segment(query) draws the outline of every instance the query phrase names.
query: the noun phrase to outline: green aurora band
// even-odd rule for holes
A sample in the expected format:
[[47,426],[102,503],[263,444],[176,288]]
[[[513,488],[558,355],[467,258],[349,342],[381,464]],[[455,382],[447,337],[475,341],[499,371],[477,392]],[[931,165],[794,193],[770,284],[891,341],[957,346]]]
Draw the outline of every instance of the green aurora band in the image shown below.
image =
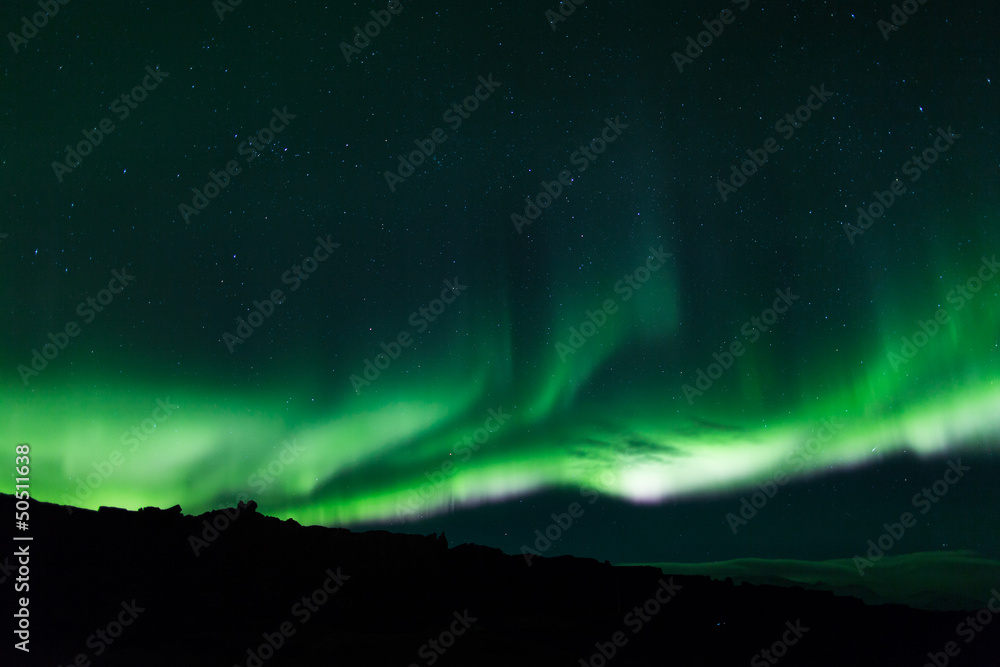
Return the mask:
[[[788,457],[805,446],[825,420],[834,419],[842,428],[794,473],[799,476],[856,466],[905,451],[927,456],[958,449],[995,448],[1000,430],[1000,376],[996,354],[1000,307],[994,282],[959,305],[953,289],[981,271],[981,261],[970,259],[946,271],[917,299],[920,285],[911,283],[869,333],[839,347],[842,358],[830,361],[834,349],[813,324],[812,364],[829,370],[807,387],[772,344],[753,344],[718,383],[689,405],[681,389],[725,342],[725,333],[712,338],[705,356],[690,355],[680,373],[621,387],[596,378],[612,377],[624,351],[670,339],[680,326],[679,280],[670,260],[627,302],[613,289],[621,273],[596,284],[588,298],[578,290],[554,311],[545,341],[515,365],[513,350],[527,348],[504,292],[496,289],[495,320],[474,330],[475,343],[452,333],[457,352],[435,367],[434,380],[388,370],[371,388],[330,398],[322,408],[280,410],[290,390],[277,380],[271,387],[236,392],[209,385],[202,389],[161,382],[127,383],[118,378],[96,378],[85,386],[52,368],[27,391],[20,383],[0,389],[0,429],[10,441],[32,444],[32,493],[36,499],[91,508],[183,505],[190,514],[233,503],[242,492],[258,501],[262,511],[308,524],[340,525],[405,518],[407,502],[421,515],[504,500],[550,488],[586,486],[640,504],[745,489],[789,467]],[[607,299],[615,299],[618,309],[596,335],[562,362],[553,347]],[[949,320],[904,364],[890,357],[939,308],[947,309]],[[142,440],[129,440],[128,432],[153,416],[159,398],[177,406]],[[458,444],[486,425],[491,409],[510,416],[500,425],[495,419],[477,451]],[[778,401],[758,398],[781,375],[799,378]],[[748,315],[767,307],[772,297],[761,288],[762,300],[748,297],[742,305]],[[270,481],[256,475],[270,464],[277,473]],[[740,328],[724,321],[717,330],[731,334]],[[649,256],[634,257],[621,266],[640,266]],[[282,444],[294,441],[297,454]]]

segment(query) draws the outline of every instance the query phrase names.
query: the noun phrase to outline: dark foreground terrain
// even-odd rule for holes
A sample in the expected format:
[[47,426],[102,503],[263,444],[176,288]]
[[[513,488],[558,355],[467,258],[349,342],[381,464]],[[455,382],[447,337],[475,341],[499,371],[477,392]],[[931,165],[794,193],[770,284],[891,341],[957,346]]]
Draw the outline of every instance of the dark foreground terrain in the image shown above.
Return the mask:
[[[935,665],[1000,666],[1000,620],[975,632],[966,624],[967,612],[931,612],[890,605],[868,606],[855,599],[793,588],[741,585],[688,576],[666,576],[652,567],[614,567],[584,558],[534,558],[530,568],[523,558],[470,544],[449,548],[444,537],[306,527],[243,509],[185,517],[179,508],[132,511],[104,508],[96,512],[31,501],[29,543],[4,539],[0,554],[4,626],[1,665],[157,666],[204,665],[255,667],[282,665],[443,665],[616,665]],[[29,654],[14,649],[20,597],[29,598]],[[13,552],[28,544],[27,592],[15,592],[19,563]],[[14,517],[14,498],[0,494],[3,517]]]

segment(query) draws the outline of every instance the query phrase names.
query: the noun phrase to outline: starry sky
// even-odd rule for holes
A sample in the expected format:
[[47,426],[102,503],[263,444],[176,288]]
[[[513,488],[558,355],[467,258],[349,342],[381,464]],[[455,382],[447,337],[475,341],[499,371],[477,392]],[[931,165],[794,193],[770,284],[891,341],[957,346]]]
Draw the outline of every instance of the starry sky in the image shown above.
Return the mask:
[[[980,519],[994,512],[1000,422],[998,168],[997,13],[988,1],[928,2],[893,26],[891,3],[694,1],[586,3],[509,2],[444,6],[406,0],[397,3],[177,3],[67,4],[35,29],[32,2],[5,3],[0,78],[0,433],[7,444],[31,443],[35,498],[87,507],[181,506],[192,514],[253,497],[265,512],[306,523],[429,532],[519,552],[576,502],[579,515],[544,552],[626,561],[704,562],[731,559],[851,559],[909,510],[916,520],[892,555],[953,551],[1000,557],[1000,534]],[[756,514],[739,515],[756,492]]]

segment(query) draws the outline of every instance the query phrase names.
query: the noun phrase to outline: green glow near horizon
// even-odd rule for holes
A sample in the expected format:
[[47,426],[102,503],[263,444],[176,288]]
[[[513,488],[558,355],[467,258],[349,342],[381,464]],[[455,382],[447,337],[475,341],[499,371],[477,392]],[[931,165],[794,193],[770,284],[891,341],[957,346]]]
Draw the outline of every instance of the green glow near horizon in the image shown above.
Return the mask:
[[[54,375],[28,393],[21,386],[0,388],[0,429],[11,443],[31,443],[33,498],[91,508],[181,505],[188,514],[234,503],[241,492],[257,500],[262,511],[308,524],[345,524],[399,518],[399,510],[443,463],[452,462],[456,469],[419,504],[418,515],[493,502],[549,488],[589,485],[606,494],[642,504],[743,489],[788,468],[785,458],[811,438],[823,419],[836,417],[844,428],[797,472],[806,475],[863,465],[877,458],[907,451],[926,456],[961,449],[997,447],[1000,425],[1000,365],[995,354],[1000,315],[998,299],[985,291],[959,311],[910,362],[894,370],[886,355],[916,330],[916,320],[933,318],[935,308],[916,302],[902,315],[881,318],[865,355],[850,362],[829,357],[837,347],[819,339],[812,346],[829,370],[808,381],[784,368],[773,349],[758,344],[693,407],[680,398],[680,376],[648,378],[593,396],[584,391],[598,372],[605,373],[625,346],[670,337],[678,328],[677,282],[672,267],[667,267],[627,304],[613,290],[616,276],[603,281],[587,295],[568,300],[552,315],[549,344],[536,347],[527,358],[514,358],[515,338],[509,307],[501,306],[495,322],[475,328],[476,341],[456,336],[456,352],[434,368],[434,381],[390,373],[369,390],[303,409],[286,408],[285,399],[294,388],[276,385],[254,392],[105,381],[86,388]],[[609,297],[621,306],[603,329],[563,364],[553,352],[554,343]],[[132,452],[121,435],[151,416],[158,398],[180,405]],[[502,409],[511,416],[464,462],[458,443],[484,425],[489,409]],[[752,400],[761,385],[786,373],[804,386],[792,387],[780,409]],[[73,498],[78,486],[118,449],[124,461],[85,498]],[[278,459],[290,440],[302,449],[264,488],[254,485],[255,472]],[[706,360],[697,358],[682,370],[688,373]],[[947,289],[937,296],[945,304]]]
[[[451,505],[472,505],[498,500],[549,487],[590,485],[604,493],[639,502],[657,502],[690,495],[740,489],[791,467],[784,458],[810,438],[819,421],[810,418],[732,430],[692,429],[678,420],[658,419],[643,410],[623,418],[600,414],[600,423],[582,420],[541,426],[535,420],[522,420],[516,410],[500,405],[511,418],[463,463],[453,445],[482,425],[487,413],[460,406],[447,409],[445,401],[404,401],[320,424],[293,425],[259,415],[236,416],[207,408],[193,395],[176,394],[170,400],[181,406],[133,453],[118,437],[150,412],[137,406],[114,419],[86,421],[83,416],[94,405],[73,401],[82,411],[78,418],[61,421],[31,414],[28,405],[18,407],[17,441],[32,443],[32,487],[38,499],[69,504],[77,483],[117,448],[125,461],[86,498],[72,503],[91,509],[103,504],[127,507],[183,505],[189,513],[235,503],[235,495],[244,491],[270,512],[306,523],[344,524],[396,517],[398,505],[414,498],[411,490],[428,482],[426,475],[450,460],[456,467],[429,499],[419,501],[419,513],[427,514]],[[1000,431],[1000,387],[985,386],[911,406],[878,421],[840,414],[843,430],[812,457],[802,474],[863,464],[874,456],[910,450],[926,456],[959,446],[973,447]],[[302,450],[259,494],[250,481],[255,470],[277,459],[284,441],[293,440]],[[67,443],[58,449],[43,443]]]

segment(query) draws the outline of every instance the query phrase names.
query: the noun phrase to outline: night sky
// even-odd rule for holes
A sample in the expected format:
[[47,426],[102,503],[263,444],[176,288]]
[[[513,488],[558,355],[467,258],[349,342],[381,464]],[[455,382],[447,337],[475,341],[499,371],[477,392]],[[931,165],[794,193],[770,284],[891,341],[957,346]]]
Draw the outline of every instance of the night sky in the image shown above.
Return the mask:
[[[708,562],[732,559],[852,559],[909,511],[914,524],[886,550],[891,557],[940,551],[1000,558],[996,487],[1000,425],[1000,244],[998,14],[991,0],[909,2],[895,17],[892,2],[612,2],[558,3],[211,3],[67,3],[35,29],[36,2],[4,3],[0,63],[0,431],[6,444],[31,443],[34,498],[81,506],[180,506],[191,514],[253,498],[263,512],[305,523],[419,532],[446,531],[450,541],[631,562]],[[574,520],[546,550],[531,545],[572,506]]]

